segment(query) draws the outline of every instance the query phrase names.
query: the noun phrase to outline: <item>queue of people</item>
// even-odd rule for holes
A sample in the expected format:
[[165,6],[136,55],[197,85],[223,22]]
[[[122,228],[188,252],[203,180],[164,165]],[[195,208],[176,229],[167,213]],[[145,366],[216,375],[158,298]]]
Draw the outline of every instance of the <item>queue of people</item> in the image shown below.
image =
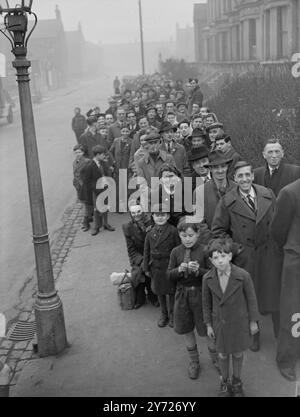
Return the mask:
[[[197,79],[189,79],[185,86],[182,81],[173,83],[157,75],[150,77],[138,77],[122,84],[116,77],[114,84],[115,94],[109,101],[109,108],[102,113],[98,107],[89,110],[86,118],[77,107],[72,123],[77,143],[74,148],[74,183],[78,198],[85,207],[82,229],[86,233],[92,224],[92,235],[96,237],[102,226],[109,231],[116,230],[108,222],[109,213],[97,204],[98,196],[104,191],[98,184],[99,179],[106,177],[115,180],[117,199],[116,212],[129,211],[130,219],[123,227],[136,297],[134,309],[138,309],[148,302],[161,310],[157,325],[161,328],[169,326],[184,337],[189,359],[188,376],[192,379],[199,378],[200,364],[195,329],[201,338],[206,338],[206,343],[213,365],[221,376],[219,396],[244,396],[241,374],[244,351],[249,348],[255,352],[260,351],[262,327],[259,314],[271,315],[277,346],[277,364],[281,375],[290,381],[296,380],[296,363],[300,356],[300,332],[292,332],[300,312],[300,298],[297,267],[300,262],[299,215],[300,167],[285,163],[283,146],[277,138],[267,138],[262,152],[265,162],[264,166],[254,169],[246,155],[240,155],[235,149],[223,123],[207,107],[203,107],[203,96]],[[133,178],[141,180],[147,203],[133,195],[124,201],[119,174],[122,170],[126,172],[125,188]],[[230,380],[229,369],[230,357],[232,361],[233,376]],[[194,216],[198,212],[202,213],[200,218]]]

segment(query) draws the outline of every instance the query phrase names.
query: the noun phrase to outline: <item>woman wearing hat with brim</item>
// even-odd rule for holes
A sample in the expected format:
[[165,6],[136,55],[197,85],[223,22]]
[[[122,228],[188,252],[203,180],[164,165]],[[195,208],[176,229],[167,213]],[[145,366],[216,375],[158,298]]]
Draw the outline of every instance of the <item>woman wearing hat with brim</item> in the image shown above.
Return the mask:
[[192,149],[188,154],[188,161],[190,168],[190,175],[192,178],[192,188],[193,193],[197,185],[197,178],[201,178],[205,183],[211,179],[210,172],[209,168],[206,166],[209,161],[208,156],[209,152],[206,146],[203,145],[199,147]]
[[177,110],[176,117],[179,124],[181,121],[189,118],[188,109],[188,107],[186,103],[184,102],[179,102],[176,106],[177,108]]
[[156,106],[151,104],[147,107],[146,112],[147,119],[149,123],[149,125],[154,127],[160,130],[161,124],[157,119],[157,112],[155,107]]
[[206,144],[206,139],[207,139],[205,131],[199,128],[197,128],[193,130],[191,137],[191,141],[192,149],[194,149]]

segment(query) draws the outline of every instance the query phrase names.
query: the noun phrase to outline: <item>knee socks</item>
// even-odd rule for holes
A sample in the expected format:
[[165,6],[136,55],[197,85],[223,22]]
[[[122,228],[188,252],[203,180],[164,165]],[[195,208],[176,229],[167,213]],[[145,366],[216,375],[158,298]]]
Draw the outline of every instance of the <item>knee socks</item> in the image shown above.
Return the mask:
[[224,358],[225,357],[220,357],[220,355],[219,354],[218,361],[220,370],[223,381],[226,381],[229,377],[229,355],[228,355]]
[[174,308],[175,297],[174,294],[169,294],[169,315],[173,314]]
[[196,345],[192,348],[187,347],[187,349],[191,362],[199,363],[199,353],[197,347],[197,345]]
[[233,379],[236,380],[240,380],[241,377],[241,373],[243,361],[243,355],[237,356],[232,355],[233,373]]
[[217,350],[209,346],[208,347],[209,355],[213,364],[217,364],[218,362],[218,355],[216,351]]

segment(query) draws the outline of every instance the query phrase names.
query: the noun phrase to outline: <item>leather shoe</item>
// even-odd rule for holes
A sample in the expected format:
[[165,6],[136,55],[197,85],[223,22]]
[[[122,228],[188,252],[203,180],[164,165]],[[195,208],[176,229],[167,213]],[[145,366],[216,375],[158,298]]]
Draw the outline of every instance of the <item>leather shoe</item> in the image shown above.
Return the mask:
[[143,304],[141,303],[137,303],[134,305],[134,309],[136,310],[142,307]]
[[283,368],[279,367],[279,370],[282,376],[289,381],[293,382],[297,380],[297,377],[294,369],[292,368]]
[[252,346],[251,344],[250,350],[254,352],[258,352],[260,349],[260,332],[256,333],[253,337]]
[[188,369],[188,374],[189,378],[194,380],[197,379],[198,379],[200,371],[200,364],[197,362],[190,362]]
[[170,314],[169,319],[169,324],[168,322],[169,327],[173,328],[174,326],[174,319],[173,314]]
[[96,236],[98,233],[99,235],[100,229],[98,228],[96,228],[92,230],[91,234],[92,236]]
[[89,224],[86,224],[82,225],[81,229],[83,232],[87,232],[90,228],[90,225]]
[[168,323],[168,317],[164,315],[162,315],[159,320],[157,324],[159,328],[160,327],[162,328],[165,327]]
[[152,301],[151,304],[155,307],[157,308],[160,307],[160,304],[158,300],[154,301]]
[[106,224],[105,226],[104,224],[104,229],[112,232],[115,231],[115,228],[108,224]]

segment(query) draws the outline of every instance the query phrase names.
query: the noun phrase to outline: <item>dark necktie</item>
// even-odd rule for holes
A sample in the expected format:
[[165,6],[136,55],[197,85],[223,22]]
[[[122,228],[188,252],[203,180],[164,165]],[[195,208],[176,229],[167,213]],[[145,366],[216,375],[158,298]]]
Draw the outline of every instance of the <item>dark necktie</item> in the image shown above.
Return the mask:
[[247,201],[251,209],[255,214],[256,212],[256,208],[254,203],[249,193],[247,196]]
[[218,189],[218,191],[221,197],[225,195],[226,191],[226,187],[222,186]]
[[[184,258],[183,262],[188,264],[191,260],[191,250],[190,248],[186,248],[185,251]],[[188,272],[187,269],[184,273],[184,278],[188,278]]]
[[171,153],[171,146],[169,142],[167,146],[168,153]]
[[271,179],[278,171],[278,168],[274,168],[276,169],[271,170],[270,175]]

